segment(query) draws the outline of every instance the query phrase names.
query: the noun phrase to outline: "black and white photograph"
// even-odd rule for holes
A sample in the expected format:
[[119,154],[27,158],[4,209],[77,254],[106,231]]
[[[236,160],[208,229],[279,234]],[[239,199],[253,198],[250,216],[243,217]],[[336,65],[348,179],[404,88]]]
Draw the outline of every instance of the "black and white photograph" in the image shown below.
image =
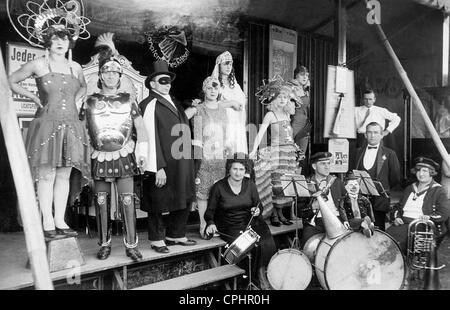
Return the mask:
[[315,299],[328,291],[405,291],[450,290],[450,0],[0,0],[0,282],[0,290],[116,291],[121,290],[165,292],[168,306],[189,306],[216,308],[239,305],[278,306],[287,296],[278,291],[310,291]]

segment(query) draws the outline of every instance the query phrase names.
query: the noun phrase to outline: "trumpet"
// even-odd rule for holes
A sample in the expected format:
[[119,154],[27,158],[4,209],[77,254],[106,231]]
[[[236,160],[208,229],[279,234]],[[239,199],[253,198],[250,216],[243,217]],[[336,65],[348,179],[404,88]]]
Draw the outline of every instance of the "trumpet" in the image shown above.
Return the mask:
[[444,265],[437,267],[438,263],[435,235],[436,228],[434,222],[430,220],[421,219],[417,219],[409,223],[407,235],[407,263],[412,270],[425,270],[424,283],[424,290],[434,290],[439,289],[440,285],[439,280],[438,271],[446,266]]

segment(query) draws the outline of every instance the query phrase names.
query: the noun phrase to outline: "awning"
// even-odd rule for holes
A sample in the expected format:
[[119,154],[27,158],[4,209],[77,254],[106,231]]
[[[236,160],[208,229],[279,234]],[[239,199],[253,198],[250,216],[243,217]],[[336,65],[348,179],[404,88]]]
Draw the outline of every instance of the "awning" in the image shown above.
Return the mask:
[[413,0],[416,2],[427,6],[433,8],[440,10],[447,14],[450,14],[450,0]]

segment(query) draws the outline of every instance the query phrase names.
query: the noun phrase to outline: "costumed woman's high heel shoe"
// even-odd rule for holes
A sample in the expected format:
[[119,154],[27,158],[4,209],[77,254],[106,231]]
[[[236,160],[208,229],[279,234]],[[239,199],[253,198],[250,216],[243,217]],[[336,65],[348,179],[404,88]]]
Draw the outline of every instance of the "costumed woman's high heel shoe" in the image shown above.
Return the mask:
[[275,210],[273,210],[273,211],[270,218],[270,222],[272,226],[279,227],[281,226],[281,223]]
[[102,246],[97,254],[97,258],[101,260],[104,260],[108,258],[111,252],[111,247],[109,246]]
[[136,262],[142,259],[142,255],[137,248],[126,248],[126,256],[131,258],[134,262]]
[[281,223],[283,223],[285,225],[292,225],[293,223],[285,218],[283,214],[282,213],[282,208],[277,208],[276,211],[278,213],[278,217]]

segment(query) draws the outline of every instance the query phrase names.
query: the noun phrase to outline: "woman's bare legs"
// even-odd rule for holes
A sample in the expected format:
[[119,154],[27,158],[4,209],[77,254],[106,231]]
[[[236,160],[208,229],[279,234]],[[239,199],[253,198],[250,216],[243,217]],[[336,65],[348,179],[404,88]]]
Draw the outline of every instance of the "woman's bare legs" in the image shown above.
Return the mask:
[[65,229],[69,228],[65,221],[65,215],[70,187],[70,176],[72,167],[62,167],[56,169],[56,176],[53,189],[53,200],[55,208],[55,216],[54,218],[55,226],[61,229]]
[[56,170],[53,170],[51,166],[41,166],[39,169],[39,173],[41,176],[37,186],[39,205],[42,214],[43,220],[43,229],[48,231],[55,229],[55,224],[53,216],[52,208],[53,204],[53,189],[55,181],[56,174]]

